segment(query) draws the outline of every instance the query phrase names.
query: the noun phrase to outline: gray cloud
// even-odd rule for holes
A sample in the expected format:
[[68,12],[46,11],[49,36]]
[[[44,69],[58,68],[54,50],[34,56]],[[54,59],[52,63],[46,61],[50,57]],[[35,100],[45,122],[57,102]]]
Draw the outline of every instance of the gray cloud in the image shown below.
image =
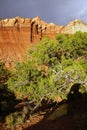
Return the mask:
[[0,17],[2,18],[6,18],[18,16],[18,15],[22,17],[30,17],[28,18],[34,17],[38,15],[44,20],[48,22],[53,22],[57,24],[65,24],[65,25],[72,20],[79,18],[85,21],[87,21],[86,15],[87,9],[86,10],[87,0],[82,0],[84,1],[78,0],[1,0],[0,3]]
[[87,22],[87,8],[86,8],[82,10],[78,13],[78,18],[84,21],[85,22]]

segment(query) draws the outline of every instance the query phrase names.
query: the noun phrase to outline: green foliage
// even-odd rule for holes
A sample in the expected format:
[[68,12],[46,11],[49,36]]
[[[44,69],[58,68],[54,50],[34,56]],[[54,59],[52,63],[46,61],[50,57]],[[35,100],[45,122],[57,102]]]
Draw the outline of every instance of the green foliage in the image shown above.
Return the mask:
[[7,77],[9,75],[9,71],[5,68],[5,64],[2,62],[0,62],[0,82],[2,79],[2,77]]
[[2,92],[4,89],[6,85],[6,81],[7,81],[10,75],[10,72],[5,68],[5,64],[2,62],[0,62],[0,93],[1,91],[0,96],[0,102],[3,97],[2,94]]
[[[48,66],[52,66],[58,63],[59,60],[61,56],[59,45],[59,43],[58,42],[54,42],[54,41],[48,38],[44,38],[37,46],[33,52],[32,54],[33,60],[39,64],[43,64]],[[31,49],[30,50],[31,52]]]
[[26,118],[27,111],[26,106],[23,111],[11,113],[10,115],[6,116],[6,123],[8,128],[14,129],[18,126],[24,123]]
[[[86,64],[86,60],[87,37],[87,33],[84,33],[78,32],[75,34],[70,36],[68,35],[62,34],[57,36],[57,41],[55,42],[51,40],[48,38],[44,38],[37,46],[30,48],[24,61],[25,62],[17,63],[17,65],[15,67],[13,73],[12,71],[12,76],[8,81],[8,88],[12,90],[17,94],[19,98],[22,98],[23,94],[27,96],[29,100],[33,101],[37,104],[36,105],[44,98],[48,98],[55,99],[56,96],[59,96],[63,98],[63,99],[67,97],[67,95],[69,92],[72,85],[76,83],[81,83],[84,87],[85,85],[85,91],[87,91],[86,86],[87,88],[87,82],[86,69],[87,71]],[[83,86],[82,89],[84,88]]]
[[[27,60],[24,61],[24,63],[18,63],[14,69],[14,71],[12,73],[13,76],[9,79],[8,84],[8,88],[15,92],[18,96],[20,99],[23,95],[27,95],[29,99],[29,100],[33,100],[36,104],[40,99],[41,101],[44,97],[48,98],[52,98],[54,96],[53,92],[54,88],[51,85],[52,80],[48,77],[50,77],[48,73],[49,73],[49,68],[53,67],[54,66],[59,63],[59,59],[60,55],[58,43],[56,42],[54,42],[48,38],[44,38],[34,49],[34,47],[30,48],[27,56]],[[28,59],[29,57],[29,61]]]
[[70,37],[69,34],[57,34],[56,37],[57,42],[58,41],[60,45],[66,40]]
[[87,90],[87,84],[86,86],[87,82],[87,78],[84,68],[83,69],[82,65],[78,64],[80,63],[75,61],[74,62],[66,67],[65,66],[65,65],[60,64],[56,66],[54,66],[56,67],[50,70],[51,71],[50,78],[53,82],[53,88],[55,91],[56,96],[59,95],[63,99],[67,98],[67,96],[70,90],[72,85],[76,83],[81,83],[84,87],[83,86],[81,91],[85,90],[86,92]]
[[64,40],[62,44],[62,46],[66,56],[68,57],[77,58],[82,56],[86,56],[87,54],[87,33],[83,32],[85,33],[79,32],[78,32],[74,34],[70,37],[66,39],[68,40]]

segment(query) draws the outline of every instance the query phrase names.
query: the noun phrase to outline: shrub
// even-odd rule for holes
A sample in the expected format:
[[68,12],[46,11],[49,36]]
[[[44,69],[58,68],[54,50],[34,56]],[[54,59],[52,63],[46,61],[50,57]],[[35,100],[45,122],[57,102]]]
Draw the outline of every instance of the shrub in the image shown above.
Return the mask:
[[[64,37],[62,43],[61,47],[58,41],[55,42],[47,38],[43,39],[38,45],[32,48],[30,48],[24,61],[25,62],[18,63],[15,67],[13,73],[12,71],[12,76],[8,81],[8,85],[9,89],[13,90],[17,94],[19,98],[22,98],[23,95],[27,95],[28,99],[34,102],[37,107],[38,103],[41,103],[42,99],[46,98],[50,99],[50,98],[54,100],[56,96],[61,96],[63,99],[66,98],[71,86],[76,83],[80,83],[85,85],[85,89],[87,86],[86,68],[83,68],[83,61],[81,64],[81,60],[78,60],[79,56],[84,56],[84,54],[82,51],[83,49],[86,45],[86,35],[80,32],[73,35],[74,36]],[[81,47],[81,53],[82,54],[78,53],[78,49],[80,49]],[[83,46],[83,44],[82,41],[85,42]],[[67,56],[68,52],[70,54]],[[80,39],[83,38],[84,40]],[[80,40],[78,38],[79,36]],[[63,50],[63,52],[60,51]],[[81,34],[81,38],[80,36]],[[75,45],[76,43],[76,47]]]

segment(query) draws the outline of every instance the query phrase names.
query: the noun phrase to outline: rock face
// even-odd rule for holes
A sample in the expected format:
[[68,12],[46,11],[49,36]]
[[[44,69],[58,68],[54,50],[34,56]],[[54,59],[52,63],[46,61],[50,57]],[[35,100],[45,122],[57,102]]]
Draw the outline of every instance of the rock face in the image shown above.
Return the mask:
[[81,21],[80,20],[76,20],[71,22],[66,26],[59,26],[52,23],[49,24],[40,19],[38,16],[32,19],[26,18],[21,18],[17,16],[18,17],[7,19],[1,19],[0,22],[0,60],[3,60],[6,64],[6,66],[8,66],[12,65],[14,61],[18,60],[21,61],[26,51],[30,44],[35,44],[39,42],[43,37],[47,36],[53,39],[55,39],[55,35],[59,33],[67,33],[72,34],[76,32],[77,31],[87,32],[87,25]]
[[87,32],[87,24],[84,23],[84,22],[77,19],[73,21],[68,24],[64,29],[63,31],[62,29],[62,32],[70,34],[72,34],[78,31],[85,32]]

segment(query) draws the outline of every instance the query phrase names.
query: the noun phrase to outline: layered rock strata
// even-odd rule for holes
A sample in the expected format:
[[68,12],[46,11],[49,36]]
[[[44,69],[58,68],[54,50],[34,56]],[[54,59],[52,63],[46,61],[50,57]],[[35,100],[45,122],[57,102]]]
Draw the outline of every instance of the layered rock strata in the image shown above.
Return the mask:
[[59,33],[65,33],[72,34],[76,32],[77,31],[87,32],[87,24],[86,24],[79,20],[76,20],[71,22],[66,26],[62,26],[56,25],[52,23],[49,23],[49,24],[42,20],[37,16],[38,17],[32,18],[34,19],[26,18],[22,18],[18,17],[14,18],[6,19],[3,20],[2,18],[0,21],[0,60],[4,61],[6,65],[6,66],[10,66],[17,60],[21,61],[24,55],[30,44],[34,44],[39,43],[39,42],[43,37],[47,36],[53,39],[55,39],[55,35]]

